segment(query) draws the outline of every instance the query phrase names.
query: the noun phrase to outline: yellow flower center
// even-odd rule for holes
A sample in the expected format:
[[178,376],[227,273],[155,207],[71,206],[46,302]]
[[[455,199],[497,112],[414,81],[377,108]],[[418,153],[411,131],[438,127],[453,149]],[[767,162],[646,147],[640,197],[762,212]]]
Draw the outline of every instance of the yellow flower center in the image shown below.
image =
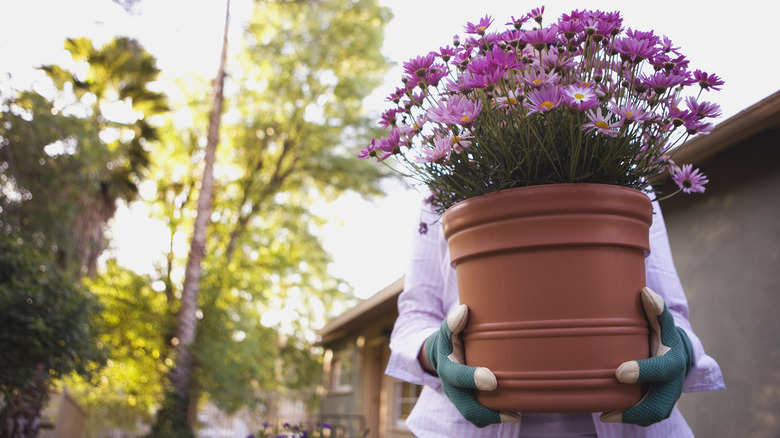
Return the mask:
[[512,97],[508,97],[506,100],[506,103],[510,105],[514,105],[518,102],[517,101],[516,99]]
[[631,117],[633,113],[631,112],[627,112],[626,115],[626,117]]
[[576,99],[580,100],[585,98],[584,94],[579,93],[575,93],[574,95],[575,99]]
[[461,141],[463,139],[459,136],[454,136],[452,139],[452,145],[453,145]]
[[541,83],[542,82],[541,79],[534,79],[532,82],[537,85]]
[[550,109],[555,105],[550,101],[545,101],[539,106],[545,107],[549,110]]
[[599,120],[599,121],[595,123],[595,126],[602,129],[606,129],[610,127],[609,126],[608,123],[602,120]]
[[467,115],[466,115],[461,118],[461,121],[465,122],[469,122],[470,120],[469,116]]

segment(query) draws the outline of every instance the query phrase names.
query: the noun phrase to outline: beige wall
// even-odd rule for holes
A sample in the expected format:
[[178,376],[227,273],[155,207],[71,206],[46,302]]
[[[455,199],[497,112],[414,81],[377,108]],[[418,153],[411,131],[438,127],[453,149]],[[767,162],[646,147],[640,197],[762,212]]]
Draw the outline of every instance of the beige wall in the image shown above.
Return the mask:
[[690,320],[709,354],[719,362],[725,377],[727,391],[684,395],[680,407],[697,437],[780,437],[780,278],[780,132],[774,129],[747,144],[737,145],[701,166],[711,180],[706,195],[679,195],[662,204],[677,268],[689,299],[691,310]]

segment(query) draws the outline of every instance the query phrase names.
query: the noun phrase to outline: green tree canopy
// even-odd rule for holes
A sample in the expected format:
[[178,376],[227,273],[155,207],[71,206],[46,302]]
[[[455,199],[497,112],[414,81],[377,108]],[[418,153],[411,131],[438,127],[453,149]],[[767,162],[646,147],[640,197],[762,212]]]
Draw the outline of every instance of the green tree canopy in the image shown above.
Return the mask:
[[[314,332],[333,316],[334,303],[350,300],[348,284],[328,274],[329,256],[321,245],[319,229],[323,222],[312,209],[313,203],[334,198],[348,189],[366,194],[379,194],[378,182],[384,175],[374,166],[355,159],[355,153],[374,133],[362,101],[379,83],[387,65],[381,51],[383,29],[391,14],[374,0],[344,3],[339,1],[297,2],[256,2],[238,65],[232,62],[226,86],[226,110],[215,173],[216,189],[201,283],[196,353],[198,358],[194,394],[202,394],[225,410],[262,403],[270,392],[312,391],[319,382],[319,358],[312,348]],[[192,226],[208,106],[205,84],[188,87],[195,128],[168,129],[165,139],[166,149],[157,153],[152,179],[158,181],[158,198],[152,207],[171,228],[171,236],[187,235]],[[169,259],[162,272],[171,288],[169,296],[175,297],[182,281],[173,274],[184,262],[180,254]]]
[[41,66],[53,83],[52,95],[45,96],[35,91],[24,91],[3,100],[0,115],[0,199],[4,226],[56,251],[61,264],[74,262],[94,274],[97,258],[105,246],[103,230],[115,213],[117,200],[131,201],[136,198],[138,185],[149,162],[150,147],[158,135],[153,123],[154,116],[167,111],[165,96],[149,88],[159,74],[154,58],[133,39],[117,38],[96,49],[88,38],[66,40],[65,46],[79,68],[70,70],[58,65]]

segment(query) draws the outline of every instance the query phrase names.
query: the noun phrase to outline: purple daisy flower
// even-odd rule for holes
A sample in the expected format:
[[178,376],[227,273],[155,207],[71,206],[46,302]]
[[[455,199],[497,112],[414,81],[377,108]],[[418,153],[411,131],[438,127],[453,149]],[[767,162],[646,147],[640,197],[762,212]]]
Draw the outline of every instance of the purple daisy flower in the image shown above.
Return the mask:
[[672,179],[675,183],[683,192],[688,194],[693,193],[705,193],[705,186],[709,181],[706,176],[697,169],[693,169],[692,164],[686,164],[681,167],[673,166],[671,171]]
[[484,35],[485,31],[493,22],[493,18],[487,15],[481,19],[476,25],[470,22],[467,23],[464,27],[464,31],[469,34],[473,34]]
[[450,156],[452,149],[453,140],[452,137],[446,136],[436,136],[433,140],[433,147],[423,147],[421,151],[422,156],[415,157],[415,161],[422,163],[446,161]]
[[416,76],[420,78],[424,77],[429,68],[433,65],[435,58],[435,54],[432,52],[424,56],[418,56],[409,60],[403,64],[403,68],[405,73],[410,76]]
[[662,38],[661,47],[663,52],[666,53],[671,52],[680,55],[679,51],[680,47],[673,47],[671,39],[664,35]]
[[634,63],[638,63],[644,60],[653,58],[657,52],[657,49],[653,43],[646,39],[637,39],[626,37],[615,39],[613,43],[614,50],[621,54],[621,58],[625,61],[629,61]]
[[703,135],[707,135],[711,132],[714,127],[712,123],[703,121],[696,119],[698,120],[689,120],[685,122],[685,127],[688,134],[693,135],[698,134]]
[[611,112],[620,117],[621,125],[627,122],[633,122],[642,123],[652,119],[653,114],[645,111],[642,107],[632,103],[626,103],[622,105],[617,105],[612,102],[610,109]]
[[508,91],[501,95],[494,96],[495,106],[506,109],[513,107],[522,101],[523,97],[523,89],[519,88],[514,91]]
[[686,104],[690,111],[696,114],[700,118],[716,118],[721,116],[722,114],[720,106],[717,104],[706,101],[702,102],[696,102],[695,98],[691,96],[686,98]]
[[449,100],[439,103],[438,107],[433,107],[429,109],[426,115],[430,121],[435,122],[449,124],[454,124],[468,126],[474,121],[481,111],[482,105],[480,101],[474,102],[454,94]]
[[720,86],[724,84],[724,81],[719,77],[714,74],[709,74],[701,70],[695,70],[693,75],[696,82],[698,82],[701,88],[709,91],[710,89],[720,91]]
[[512,48],[508,51],[507,51],[495,45],[488,55],[485,58],[488,66],[497,66],[503,70],[516,69],[522,65],[518,60],[517,56]]
[[571,39],[586,29],[584,27],[580,21],[572,20],[567,20],[562,17],[557,23],[559,31],[568,39]]
[[528,114],[541,113],[547,112],[561,105],[563,99],[560,89],[555,86],[550,85],[531,90],[524,101],[524,106],[529,110]]
[[440,80],[448,75],[447,70],[445,66],[441,64],[437,64],[430,67],[427,71],[424,77],[423,82],[434,87],[438,86]]
[[465,130],[458,135],[452,137],[452,150],[456,153],[460,154],[466,149],[471,146],[472,142],[471,140],[472,136],[471,132],[469,130]]
[[528,18],[532,19],[538,23],[540,24],[542,23],[543,15],[545,8],[543,5],[542,7],[533,9],[532,11],[527,14]]
[[466,79],[465,85],[471,88],[480,89],[490,89],[505,76],[505,70],[498,66],[480,66],[483,67],[480,72],[472,72],[471,77]]
[[528,44],[532,46],[537,50],[541,50],[549,44],[554,42],[557,37],[557,26],[552,25],[548,28],[536,29],[526,31],[523,35],[523,40]]
[[517,30],[519,30],[525,22],[527,22],[530,18],[532,18],[527,15],[517,18],[513,17],[515,16],[511,16],[509,22],[508,22],[504,24],[508,26],[512,26]]
[[521,82],[532,87],[540,87],[546,85],[552,85],[557,84],[560,79],[560,75],[556,73],[549,73],[532,69],[528,69],[520,78]]
[[440,47],[439,52],[435,54],[444,62],[446,63],[453,57],[457,54],[458,50],[455,48],[448,46],[444,46],[446,47]]
[[587,132],[596,131],[599,133],[612,137],[616,137],[619,133],[617,129],[618,125],[609,123],[608,119],[600,108],[596,108],[588,111],[587,115],[589,122],[584,123],[581,129]]
[[567,107],[577,110],[588,110],[600,105],[596,94],[589,85],[569,85],[562,90],[563,100]]
[[641,75],[640,79],[641,83],[648,88],[652,89],[659,95],[664,94],[667,90],[685,82],[685,77],[680,75],[672,74],[668,74],[664,72],[658,72],[650,76]]

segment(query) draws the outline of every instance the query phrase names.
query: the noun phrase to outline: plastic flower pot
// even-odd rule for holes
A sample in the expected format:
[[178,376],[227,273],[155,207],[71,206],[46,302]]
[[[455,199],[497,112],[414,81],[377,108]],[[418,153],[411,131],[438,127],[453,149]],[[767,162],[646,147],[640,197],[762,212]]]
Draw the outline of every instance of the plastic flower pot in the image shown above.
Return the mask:
[[645,258],[649,252],[649,229],[652,219],[652,205],[646,195],[634,189],[600,184],[556,184],[511,189],[467,199],[449,208],[443,215],[442,224],[456,271],[461,302],[469,306],[469,322],[463,334],[466,364],[487,367],[497,376],[498,386],[495,391],[477,391],[477,400],[485,406],[499,411],[576,413],[609,411],[630,408],[641,399],[643,386],[619,383],[613,374],[621,362],[649,357],[648,326],[641,306],[640,291],[645,285]]

